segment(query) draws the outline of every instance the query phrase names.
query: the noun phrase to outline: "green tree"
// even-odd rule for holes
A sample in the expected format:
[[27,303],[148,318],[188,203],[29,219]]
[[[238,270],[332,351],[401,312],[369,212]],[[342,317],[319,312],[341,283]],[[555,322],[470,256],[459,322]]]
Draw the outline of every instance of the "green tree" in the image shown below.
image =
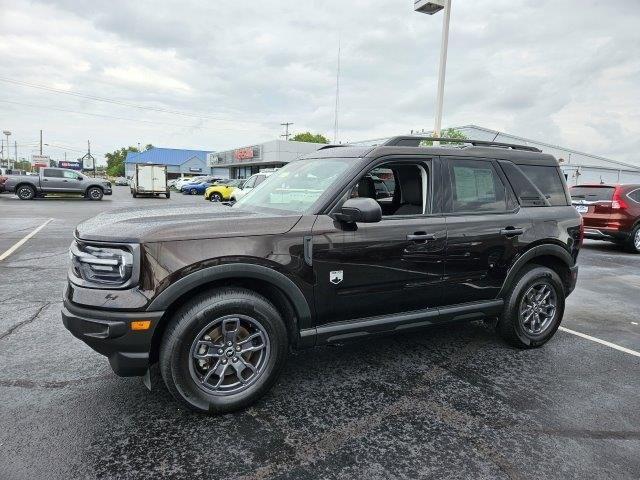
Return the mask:
[[309,131],[305,132],[299,133],[292,137],[292,141],[328,144],[329,140],[321,134],[313,134]]
[[[448,138],[462,140],[466,140],[467,136],[462,132],[453,128],[449,128],[441,131],[440,138]],[[434,141],[429,140],[423,140],[420,145],[423,146],[432,146]],[[441,145],[450,144],[455,144],[458,142],[440,142]]]
[[31,171],[32,167],[30,162],[26,160],[19,160],[12,165],[12,168],[16,170],[20,170]]
[[[125,161],[128,152],[139,152],[138,148],[133,146],[123,147],[111,153],[106,153],[105,156],[107,159],[107,165],[106,169],[107,175],[116,177],[125,175]],[[145,151],[154,148],[150,143],[145,146]]]

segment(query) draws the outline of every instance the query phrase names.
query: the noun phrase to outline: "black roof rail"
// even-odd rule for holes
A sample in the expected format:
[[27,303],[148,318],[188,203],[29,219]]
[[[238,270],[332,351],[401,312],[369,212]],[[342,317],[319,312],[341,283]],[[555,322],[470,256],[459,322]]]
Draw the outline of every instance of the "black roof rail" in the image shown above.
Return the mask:
[[327,144],[317,149],[320,150],[335,148],[351,146],[347,144]]
[[398,146],[419,147],[421,142],[426,140],[453,143],[458,143],[469,144],[475,146],[492,147],[535,152],[540,153],[543,151],[538,148],[524,145],[513,144],[496,142],[479,140],[441,138],[422,136],[415,136],[400,136],[392,137],[380,145],[383,146]]

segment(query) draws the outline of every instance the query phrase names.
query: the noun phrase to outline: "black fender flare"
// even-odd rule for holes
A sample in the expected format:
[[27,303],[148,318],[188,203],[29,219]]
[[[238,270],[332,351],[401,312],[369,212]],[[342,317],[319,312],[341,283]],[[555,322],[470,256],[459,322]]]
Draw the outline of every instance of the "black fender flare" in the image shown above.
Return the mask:
[[575,263],[572,257],[567,250],[560,246],[555,244],[546,244],[533,247],[522,254],[509,269],[506,278],[497,297],[502,299],[512,285],[518,273],[524,265],[537,257],[543,256],[553,256],[564,262],[567,266],[569,268],[573,267]]
[[303,293],[295,283],[283,274],[271,268],[260,265],[245,263],[233,263],[207,267],[190,274],[173,283],[159,294],[145,310],[150,311],[166,310],[175,301],[184,294],[200,286],[213,281],[231,278],[250,278],[265,281],[280,289],[291,302],[297,316],[299,329],[311,328],[313,324],[311,309]]

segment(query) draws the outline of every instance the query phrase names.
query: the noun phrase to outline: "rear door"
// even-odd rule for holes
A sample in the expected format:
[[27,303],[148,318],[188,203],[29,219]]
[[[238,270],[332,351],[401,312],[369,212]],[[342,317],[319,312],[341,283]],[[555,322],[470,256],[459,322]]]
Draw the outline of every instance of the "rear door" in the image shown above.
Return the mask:
[[166,191],[166,186],[167,182],[166,177],[166,168],[159,166],[153,166],[153,188],[154,192],[158,192],[163,193]]
[[137,185],[137,191],[142,192],[149,192],[153,191],[153,182],[154,170],[153,166],[143,165],[145,166],[138,166]]
[[450,158],[443,160],[444,183],[450,185],[445,206],[447,229],[447,242],[443,298],[443,305],[452,305],[495,298],[503,285],[509,267],[522,250],[529,238],[533,238],[532,223],[525,209],[520,208],[504,174],[496,162],[490,159]]
[[67,191],[68,187],[68,179],[64,178],[62,170],[47,168],[42,169],[41,187],[46,191],[53,192],[62,192]]

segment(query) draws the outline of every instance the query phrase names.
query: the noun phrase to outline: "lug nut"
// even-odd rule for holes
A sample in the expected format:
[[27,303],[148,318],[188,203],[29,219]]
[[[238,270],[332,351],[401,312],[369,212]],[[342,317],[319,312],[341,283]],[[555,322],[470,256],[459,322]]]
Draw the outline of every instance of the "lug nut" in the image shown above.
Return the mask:
[[224,364],[228,363],[227,362],[227,359],[223,359],[222,362]]
[[231,340],[230,342],[229,340],[227,343],[227,346],[231,346],[232,344]]
[[204,340],[208,340],[207,341],[211,340],[210,336],[206,335],[205,337],[204,335]]
[[235,363],[239,360],[235,357],[233,357],[232,361]]
[[241,348],[239,345],[235,347],[236,351],[240,351],[241,349]]
[[218,354],[223,354],[223,349],[218,349]]

